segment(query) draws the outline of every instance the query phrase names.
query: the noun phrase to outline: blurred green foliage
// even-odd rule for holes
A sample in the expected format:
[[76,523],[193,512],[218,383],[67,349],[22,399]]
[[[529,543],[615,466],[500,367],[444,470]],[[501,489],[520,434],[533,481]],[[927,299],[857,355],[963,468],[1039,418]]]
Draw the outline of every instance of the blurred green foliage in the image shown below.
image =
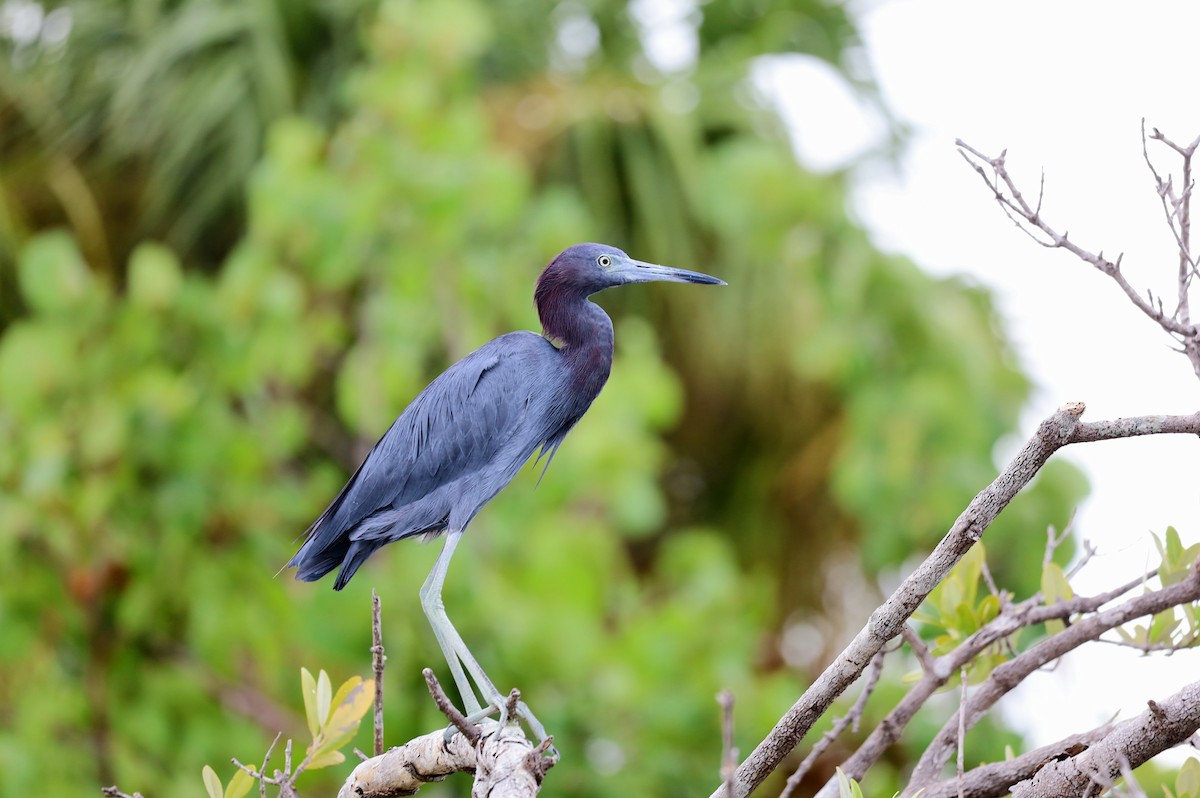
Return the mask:
[[[386,548],[343,593],[277,576],[303,530],[398,411],[443,367],[498,333],[537,326],[529,298],[539,265],[571,242],[604,239],[640,257],[718,274],[730,288],[703,293],[672,285],[600,298],[617,319],[617,358],[610,383],[541,481],[530,467],[474,523],[444,591],[451,616],[501,689],[517,684],[567,755],[550,777],[561,795],[691,795],[712,786],[720,753],[715,692],[728,687],[738,696],[738,748],[748,752],[863,617],[830,615],[829,632],[802,666],[789,667],[777,643],[786,625],[876,597],[873,576],[926,549],[995,473],[992,447],[1013,429],[1027,390],[985,292],[879,253],[846,214],[843,177],[811,175],[796,164],[768,103],[746,80],[754,55],[791,50],[826,59],[869,95],[869,75],[854,74],[855,30],[840,5],[810,0],[777,5],[715,0],[694,20],[699,51],[691,67],[660,70],[644,55],[644,29],[620,2],[563,3],[548,15],[520,2],[318,4],[301,25],[271,2],[214,4],[189,45],[159,34],[211,4],[180,2],[78,4],[78,35],[56,61],[21,63],[8,47],[2,113],[32,131],[28,89],[54,80],[56,103],[104,141],[137,141],[135,163],[73,145],[65,130],[0,144],[11,269],[0,274],[0,440],[0,793],[78,794],[111,782],[152,795],[197,794],[200,763],[258,759],[277,730],[301,739],[306,721],[290,699],[296,666],[317,662],[340,680],[366,668],[372,583],[384,599],[388,741],[399,742],[444,722],[426,695],[419,668],[441,661],[415,600],[436,551],[413,543]],[[1045,524],[1063,522],[1084,488],[1075,470],[1054,462],[988,533],[998,580],[1020,594],[1038,589]],[[144,43],[102,60],[114,70],[104,92],[72,92],[102,9],[114,41]],[[58,208],[32,187],[50,162],[67,164],[83,180],[60,184]],[[302,791],[330,792],[343,776],[331,767],[301,779]],[[144,112],[113,116],[134,76]],[[247,58],[267,75],[221,89]],[[591,49],[560,35],[569,22],[597,34]],[[852,575],[821,566],[850,556],[865,566]],[[320,80],[305,77],[306,53],[332,71]],[[464,793],[462,781],[425,788],[432,796]],[[242,34],[238,22],[274,25],[269,36]],[[331,13],[341,21],[319,37],[311,28]],[[193,114],[224,109],[199,128]]]

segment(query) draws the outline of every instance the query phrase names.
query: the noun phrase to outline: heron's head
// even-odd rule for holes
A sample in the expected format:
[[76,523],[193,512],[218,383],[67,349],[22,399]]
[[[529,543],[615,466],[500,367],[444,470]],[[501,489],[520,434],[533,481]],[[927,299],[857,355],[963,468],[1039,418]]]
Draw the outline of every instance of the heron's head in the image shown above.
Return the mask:
[[561,289],[580,291],[588,295],[612,287],[627,284],[657,281],[680,282],[715,285],[725,285],[724,281],[704,274],[635,260],[619,249],[601,244],[585,243],[573,246],[563,251],[547,266],[539,280],[539,288],[543,284],[552,284]]

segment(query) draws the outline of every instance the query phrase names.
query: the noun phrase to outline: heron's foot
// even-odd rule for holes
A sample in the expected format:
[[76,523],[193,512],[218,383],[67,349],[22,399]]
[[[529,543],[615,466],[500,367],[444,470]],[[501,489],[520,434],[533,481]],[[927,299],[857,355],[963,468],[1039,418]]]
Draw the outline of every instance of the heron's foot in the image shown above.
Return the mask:
[[[520,691],[514,688],[506,698],[498,693],[489,697],[490,704],[466,716],[465,720],[467,724],[474,725],[498,712],[497,725],[502,727],[511,722],[515,723],[524,722],[529,728],[539,745],[545,745],[545,754],[557,760],[559,755],[556,749],[548,743],[549,737],[544,726],[531,711],[526,703],[520,700]],[[460,730],[453,723],[445,730],[445,740],[447,741]]]

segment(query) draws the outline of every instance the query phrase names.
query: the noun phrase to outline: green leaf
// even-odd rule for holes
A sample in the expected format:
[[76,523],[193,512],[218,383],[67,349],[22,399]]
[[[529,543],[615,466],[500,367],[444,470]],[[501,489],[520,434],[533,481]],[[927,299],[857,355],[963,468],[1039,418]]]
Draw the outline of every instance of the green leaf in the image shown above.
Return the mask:
[[1200,759],[1192,757],[1184,762],[1175,781],[1175,785],[1177,798],[1200,798]]
[[839,793],[840,798],[863,798],[860,785],[854,780],[847,777],[839,766],[836,771],[838,781]]
[[316,681],[308,669],[301,667],[302,688],[307,724],[311,735],[315,739],[319,733],[324,717],[318,715],[317,690]]
[[307,765],[307,770],[315,770],[334,765],[340,764],[345,761],[345,756],[339,751],[334,750],[332,751],[325,751],[313,757]]
[[239,767],[226,787],[224,794],[224,798],[243,798],[250,790],[253,786],[255,781],[253,777]]
[[1149,641],[1153,643],[1170,643],[1172,634],[1181,621],[1176,615],[1173,608],[1169,608],[1153,616],[1148,634]]
[[[1073,596],[1073,592],[1061,567],[1056,563],[1050,562],[1043,568],[1041,583],[1041,589],[1045,606],[1052,606],[1062,601],[1070,600]],[[1057,620],[1046,621],[1046,629],[1051,635],[1060,632],[1066,627],[1064,621]]]
[[1001,605],[999,597],[993,594],[987,594],[977,607],[977,628],[985,625],[999,615]]
[[1041,584],[1043,596],[1046,605],[1051,606],[1062,601],[1070,600],[1074,595],[1062,569],[1058,564],[1052,562],[1047,564],[1043,570]]
[[316,696],[316,710],[319,726],[324,726],[325,723],[329,716],[331,704],[332,691],[330,679],[326,671],[322,669],[319,674],[317,679]]
[[1173,567],[1177,565],[1183,552],[1183,547],[1177,530],[1172,526],[1168,526],[1166,533],[1166,553],[1165,557]]
[[18,276],[22,294],[32,307],[40,311],[60,311],[76,306],[92,289],[92,278],[73,238],[64,232],[53,232],[37,236],[25,246],[20,259]]
[[130,256],[128,283],[128,293],[132,301],[143,306],[162,309],[169,306],[175,301],[183,281],[181,267],[174,253],[162,245],[148,242],[139,245]]
[[371,707],[373,702],[374,680],[363,681],[361,677],[355,676],[343,683],[338,692],[338,699],[334,704],[331,714],[322,730],[327,742],[322,747],[337,749],[350,740],[357,731],[362,718]]
[[213,769],[209,765],[205,765],[202,770],[202,776],[209,798],[224,798],[224,792],[221,781]]

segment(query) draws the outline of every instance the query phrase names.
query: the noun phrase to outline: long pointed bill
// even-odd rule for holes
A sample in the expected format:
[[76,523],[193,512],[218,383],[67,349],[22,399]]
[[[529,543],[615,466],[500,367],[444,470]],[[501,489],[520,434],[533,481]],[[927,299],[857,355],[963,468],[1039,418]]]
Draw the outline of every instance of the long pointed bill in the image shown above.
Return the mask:
[[726,285],[725,281],[701,273],[628,259],[621,267],[620,272],[627,282],[634,283],[657,281],[680,282],[714,285]]

